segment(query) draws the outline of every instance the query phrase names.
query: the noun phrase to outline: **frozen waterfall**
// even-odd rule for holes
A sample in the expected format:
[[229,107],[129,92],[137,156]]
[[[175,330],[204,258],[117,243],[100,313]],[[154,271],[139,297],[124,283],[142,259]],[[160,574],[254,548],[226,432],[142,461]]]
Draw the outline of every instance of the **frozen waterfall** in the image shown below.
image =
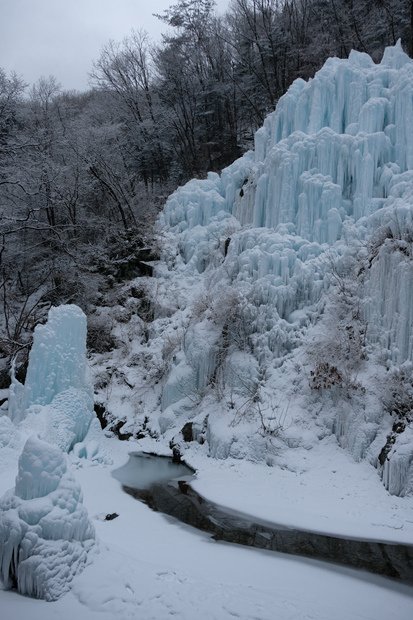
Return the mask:
[[409,245],[403,249],[399,244],[380,251],[366,280],[365,319],[372,327],[371,338],[387,350],[392,360],[398,363],[413,359],[413,332],[411,328],[413,301],[413,280],[411,267],[413,206],[413,62],[403,51],[399,42],[395,47],[386,49],[381,63],[375,65],[368,55],[353,51],[348,59],[330,58],[311,81],[296,80],[255,135],[255,153],[249,152],[218,175],[212,172],[206,180],[194,180],[179,189],[170,197],[160,218],[161,229],[174,234],[180,270],[200,273],[216,265],[218,249],[222,253],[222,242],[227,236],[232,239],[225,262],[233,280],[250,282],[256,303],[275,303],[279,317],[286,318],[296,310],[315,303],[329,282],[322,260],[315,260],[316,256],[340,254],[347,242],[366,241],[379,229],[390,229],[393,237]]
[[[247,333],[253,355],[259,361],[280,359],[302,343],[303,331],[321,316],[326,295],[335,283],[331,265],[353,261],[363,323],[367,326],[367,343],[381,352],[381,361],[388,367],[413,363],[413,62],[398,43],[387,50],[378,65],[365,53],[352,52],[348,59],[330,58],[311,81],[296,80],[255,135],[255,148],[218,174],[210,173],[206,180],[192,180],[171,195],[157,224],[165,242],[162,266],[158,267],[159,278],[174,279],[176,290],[186,291],[184,282],[196,284],[227,310],[227,320],[213,305],[191,324],[186,333],[184,345],[175,356],[164,385],[162,401],[162,431],[173,426],[175,417],[181,415],[187,405],[179,404],[184,396],[202,399],[208,381],[216,382],[227,356],[232,355],[240,330]],[[393,449],[381,473],[389,492],[400,494],[408,488],[413,475],[413,449],[403,443],[403,450]],[[341,442],[353,452],[361,420],[338,420],[336,429],[348,429],[348,437]],[[376,435],[383,412],[379,410],[363,445],[363,455]],[[216,331],[210,342],[202,335],[205,319]],[[239,299],[237,307],[224,301],[232,296]]]
[[30,413],[38,419],[36,426],[43,438],[67,452],[78,442],[83,441],[93,417],[93,391],[88,376],[86,354],[86,317],[80,308],[74,305],[63,305],[50,308],[47,324],[36,326],[33,344],[30,354],[26,380],[23,387],[13,376],[10,394],[9,414],[15,422],[21,422]]

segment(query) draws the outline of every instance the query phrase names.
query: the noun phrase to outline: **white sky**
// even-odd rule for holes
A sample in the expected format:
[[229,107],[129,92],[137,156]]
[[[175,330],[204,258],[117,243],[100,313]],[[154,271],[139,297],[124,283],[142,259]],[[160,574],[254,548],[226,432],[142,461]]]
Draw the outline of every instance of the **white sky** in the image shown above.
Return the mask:
[[[7,71],[15,70],[28,83],[34,82],[41,76],[55,75],[64,89],[86,89],[88,85],[88,75],[103,46],[109,39],[120,40],[129,33],[132,28],[147,30],[153,40],[160,39],[160,33],[166,29],[165,25],[153,16],[152,13],[161,13],[172,4],[175,0],[0,0],[0,66]],[[229,0],[216,0],[217,9],[222,12],[228,5]]]

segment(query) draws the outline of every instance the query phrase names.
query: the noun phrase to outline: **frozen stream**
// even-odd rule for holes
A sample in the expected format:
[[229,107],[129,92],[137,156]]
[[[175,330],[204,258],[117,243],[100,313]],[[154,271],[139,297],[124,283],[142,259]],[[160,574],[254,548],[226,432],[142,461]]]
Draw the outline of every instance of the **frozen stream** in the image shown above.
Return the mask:
[[[99,442],[101,453],[109,455],[111,463],[94,463],[89,460],[70,457],[69,465],[83,490],[84,504],[96,529],[97,547],[90,564],[73,581],[70,591],[53,603],[22,596],[13,591],[0,591],[1,618],[44,620],[128,620],[135,617],[150,620],[167,620],[173,617],[183,620],[254,620],[272,620],[276,618],[291,620],[315,619],[320,620],[389,620],[411,620],[413,608],[413,591],[410,584],[331,563],[238,545],[215,542],[213,536],[148,509],[146,505],[123,491],[120,482],[109,474],[112,469],[117,468],[116,476],[128,473],[127,483],[138,481],[137,468],[144,460],[128,456],[132,446],[100,435]],[[17,465],[18,451],[6,451],[0,461],[0,493],[13,485]],[[172,488],[181,480],[195,480],[195,476],[185,468],[169,470],[168,477],[177,476]],[[168,487],[165,476],[169,468],[168,459],[146,459],[146,466],[161,463],[163,481],[157,488]],[[181,501],[181,514],[189,499],[181,492],[176,494],[174,505]],[[153,486],[157,484],[147,478],[147,498],[153,496]],[[116,512],[120,516],[108,522],[104,516]],[[231,513],[228,523],[233,528],[235,519]],[[216,538],[223,535],[216,524]]]
[[193,490],[190,484],[194,471],[184,464],[175,464],[169,457],[140,453],[131,453],[127,464],[113,472],[113,476],[120,481],[125,492],[145,502],[153,509],[172,516],[185,523],[212,534],[215,539],[286,553],[307,556],[360,568],[413,583],[413,546],[372,540],[326,535],[315,532],[290,528],[266,521],[248,517],[207,500]]

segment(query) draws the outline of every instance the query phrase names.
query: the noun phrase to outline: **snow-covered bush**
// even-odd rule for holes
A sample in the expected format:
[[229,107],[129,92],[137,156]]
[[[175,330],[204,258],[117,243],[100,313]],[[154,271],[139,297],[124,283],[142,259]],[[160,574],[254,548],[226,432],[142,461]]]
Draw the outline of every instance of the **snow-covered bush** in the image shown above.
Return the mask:
[[191,316],[192,320],[199,320],[204,318],[205,314],[211,306],[213,302],[213,296],[211,291],[205,291],[198,295],[195,299],[191,307]]
[[113,325],[111,321],[103,316],[93,315],[88,317],[87,324],[87,345],[89,350],[99,353],[104,353],[112,350],[116,347],[116,342],[111,332],[112,332]]
[[31,437],[27,441],[20,457],[15,488],[7,492],[0,500],[0,579],[6,588],[14,587],[23,594],[52,601],[58,598],[69,589],[71,580],[86,565],[88,552],[93,545],[95,534],[82,502],[82,494],[79,486],[67,470],[65,457],[59,449],[35,437]]
[[324,315],[317,331],[317,335],[309,350],[309,356],[313,362],[313,368],[310,372],[310,387],[316,390],[329,389],[338,387],[347,389],[360,387],[357,382],[357,373],[366,357],[366,335],[367,327],[362,314],[362,305],[363,301],[360,294],[359,261],[347,260],[341,267],[331,261],[330,271],[333,281],[333,286],[326,303]]
[[248,320],[248,305],[247,301],[240,291],[233,287],[227,287],[214,299],[211,306],[210,315],[211,320],[222,329],[223,350],[227,349],[230,343],[242,350],[249,350],[249,336],[251,332],[251,326]]
[[163,339],[161,352],[162,362],[160,367],[158,367],[158,377],[163,378],[167,373],[169,369],[174,357],[176,353],[181,347],[183,338],[181,332],[177,332],[172,334],[169,334]]
[[396,420],[406,423],[413,421],[413,370],[410,364],[406,364],[392,372],[385,390],[383,401],[386,409]]
[[341,386],[343,383],[343,377],[337,367],[327,362],[318,361],[313,370],[310,371],[310,387],[315,390],[328,389],[332,388],[335,386]]

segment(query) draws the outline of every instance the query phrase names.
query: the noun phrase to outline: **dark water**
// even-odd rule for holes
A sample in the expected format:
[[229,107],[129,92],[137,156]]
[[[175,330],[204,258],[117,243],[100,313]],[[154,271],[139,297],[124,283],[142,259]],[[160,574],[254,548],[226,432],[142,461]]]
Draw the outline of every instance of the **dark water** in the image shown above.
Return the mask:
[[112,474],[123,486],[134,488],[140,490],[149,489],[154,485],[165,483],[172,480],[185,478],[194,474],[194,470],[181,463],[174,463],[169,457],[165,457],[139,452],[134,453],[130,453],[129,461],[119,469],[113,471]]
[[120,481],[125,492],[146,503],[153,509],[172,516],[185,523],[212,534],[215,539],[274,551],[316,558],[363,569],[413,583],[413,545],[391,543],[333,536],[296,529],[274,524],[263,524],[206,500],[192,489],[189,483],[194,471],[185,465],[173,463],[171,458],[134,452],[125,466],[113,472],[114,477]]

